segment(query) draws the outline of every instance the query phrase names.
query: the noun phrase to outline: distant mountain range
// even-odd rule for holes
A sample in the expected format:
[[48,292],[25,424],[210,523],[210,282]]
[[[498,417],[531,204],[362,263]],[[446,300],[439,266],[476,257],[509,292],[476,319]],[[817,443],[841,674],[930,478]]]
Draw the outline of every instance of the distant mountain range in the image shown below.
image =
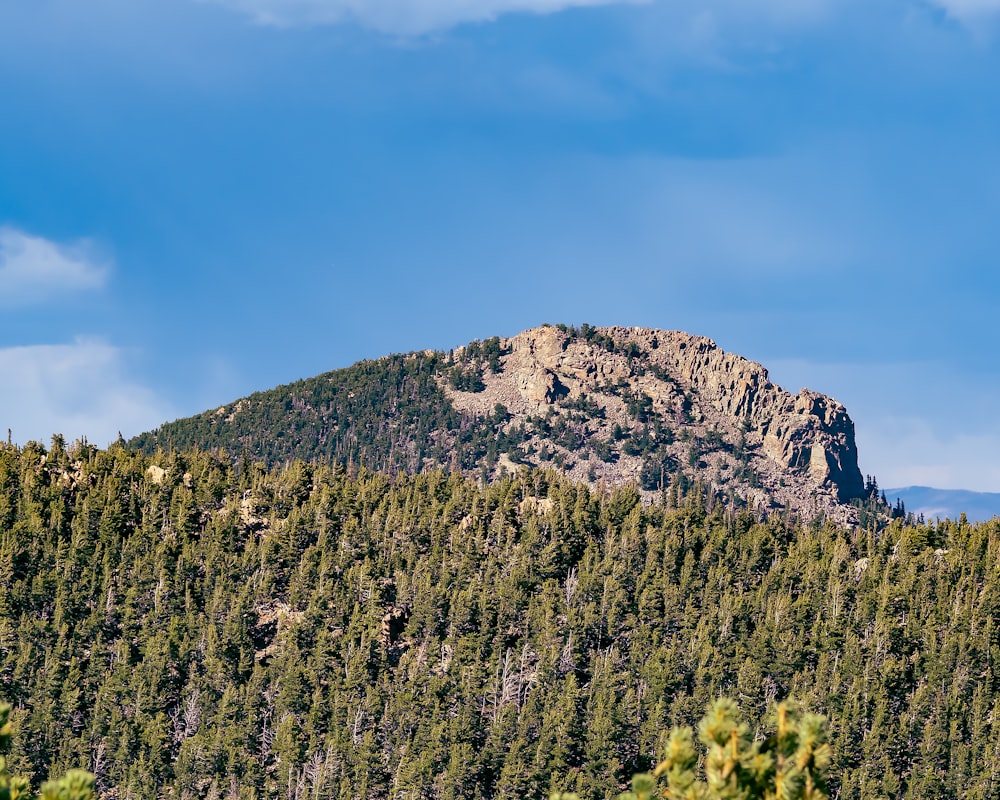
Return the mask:
[[807,389],[793,395],[771,382],[765,367],[719,348],[711,339],[680,332],[639,328],[545,325],[510,337],[476,341],[448,352],[423,351],[369,361],[248,397],[136,437],[131,443],[149,453],[176,448],[218,449],[273,465],[296,459],[359,466],[393,474],[445,469],[493,480],[517,472],[521,465],[550,468],[595,487],[636,484],[650,499],[697,481],[711,500],[761,512],[787,509],[811,518],[820,513],[846,524],[858,520],[850,501],[866,497],[866,485],[859,470],[853,422],[838,401]]
[[951,518],[956,520],[964,512],[969,521],[987,521],[1000,514],[1000,493],[977,492],[964,490],[950,490],[921,486],[886,489],[885,494],[890,505],[895,505],[898,497],[905,506],[906,511],[918,515],[922,514],[927,520]]

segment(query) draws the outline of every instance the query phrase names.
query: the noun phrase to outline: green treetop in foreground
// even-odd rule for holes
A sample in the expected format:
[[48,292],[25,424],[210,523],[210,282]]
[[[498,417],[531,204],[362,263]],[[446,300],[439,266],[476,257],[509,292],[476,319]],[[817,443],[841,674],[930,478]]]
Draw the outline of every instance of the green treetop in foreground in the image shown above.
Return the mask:
[[[708,749],[705,765],[706,781],[697,780],[695,770],[698,760],[691,728],[674,728],[667,743],[666,757],[651,774],[642,773],[633,776],[632,791],[620,794],[618,800],[651,800],[658,795],[675,800],[826,800],[825,773],[831,759],[824,717],[801,713],[789,703],[779,703],[775,711],[776,732],[763,741],[752,741],[748,725],[742,722],[736,705],[731,699],[717,699],[699,725],[699,738]],[[45,783],[37,800],[97,800],[94,775],[82,770],[71,770],[60,779]],[[35,800],[26,778],[9,776],[5,756],[0,754],[0,800]],[[7,753],[12,731],[9,703],[0,705],[0,752]],[[576,794],[553,794],[549,800],[580,800]],[[661,792],[659,783],[665,778],[667,786]]]
[[[619,795],[618,800],[650,800],[658,796],[675,800],[827,800],[825,773],[831,759],[831,750],[827,742],[826,720],[821,716],[801,713],[790,703],[780,703],[775,710],[776,733],[762,741],[752,741],[748,726],[742,722],[736,705],[731,699],[717,699],[699,726],[699,739],[709,749],[704,764],[706,781],[697,780],[695,769],[698,761],[691,728],[674,728],[668,741],[666,757],[651,774],[642,773],[634,776],[631,791]],[[576,794],[554,794],[549,800],[580,800]],[[665,778],[667,786],[663,790],[660,785]]]
[[[8,775],[6,756],[12,733],[10,719],[11,705],[0,702],[0,800],[36,800],[36,796],[30,791],[29,781],[25,778]],[[37,800],[97,800],[94,776],[84,770],[71,770],[57,780],[47,782],[42,786],[41,795],[37,796]]]

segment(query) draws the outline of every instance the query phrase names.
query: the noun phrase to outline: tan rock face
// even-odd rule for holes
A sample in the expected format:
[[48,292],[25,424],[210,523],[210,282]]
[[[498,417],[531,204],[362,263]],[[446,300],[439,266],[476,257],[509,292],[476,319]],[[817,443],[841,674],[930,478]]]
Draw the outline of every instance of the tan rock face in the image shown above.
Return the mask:
[[559,398],[569,393],[567,388],[552,370],[544,368],[529,368],[518,370],[516,377],[518,389],[526,400],[539,404],[552,404]]
[[[512,415],[511,425],[534,425],[539,414],[578,431],[577,444],[543,444],[542,425],[536,450],[528,443],[525,461],[544,464],[540,454],[558,452],[574,478],[617,484],[635,480],[648,465],[650,429],[663,441],[656,448],[658,458],[672,458],[681,468],[752,505],[761,503],[761,487],[772,501],[804,510],[835,511],[838,504],[863,493],[863,481],[858,467],[853,422],[839,401],[805,389],[794,396],[770,381],[765,367],[719,348],[711,339],[674,331],[619,327],[577,330],[544,325],[500,342],[505,351],[500,373],[485,375],[486,390],[475,394],[448,390],[457,407],[471,413],[486,414],[502,403]],[[614,426],[645,443],[647,455],[631,455],[636,446],[615,451],[607,461],[607,448],[615,447]],[[593,454],[605,442],[605,461]],[[752,471],[756,481],[745,478]]]
[[791,408],[781,404],[771,410],[770,419],[763,420],[764,435],[763,448],[766,455],[773,460],[790,468],[808,467],[808,472],[817,486],[833,485],[840,500],[860,496],[863,490],[863,481],[857,466],[857,453],[854,435],[854,426],[843,405],[829,397],[804,389],[792,399]]

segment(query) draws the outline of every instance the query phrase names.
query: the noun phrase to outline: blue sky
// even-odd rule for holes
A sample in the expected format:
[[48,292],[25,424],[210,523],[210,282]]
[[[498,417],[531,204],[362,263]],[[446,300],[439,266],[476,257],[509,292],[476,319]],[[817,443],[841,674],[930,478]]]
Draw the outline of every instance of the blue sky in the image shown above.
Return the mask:
[[558,0],[200,0],[0,3],[0,422],[21,442],[59,432],[103,444],[251,392],[394,351],[451,346],[548,322],[639,325],[689,330],[765,364],[786,389],[808,386],[843,400],[857,424],[862,469],[885,486],[913,484],[1000,491],[999,357],[995,328],[1000,248],[1000,0],[685,0],[626,3]]

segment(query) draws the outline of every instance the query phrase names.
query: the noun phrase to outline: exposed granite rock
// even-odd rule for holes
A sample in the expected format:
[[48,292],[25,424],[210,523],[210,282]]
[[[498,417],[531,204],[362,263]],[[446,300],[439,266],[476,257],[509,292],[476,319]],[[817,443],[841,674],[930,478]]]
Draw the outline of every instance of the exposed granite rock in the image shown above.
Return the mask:
[[[539,432],[537,447],[528,446],[521,460],[542,466],[552,454],[575,479],[616,484],[644,479],[649,492],[650,451],[733,499],[757,508],[786,506],[806,514],[820,512],[847,522],[854,512],[843,503],[863,494],[864,484],[858,466],[853,423],[842,403],[805,388],[794,396],[770,381],[765,367],[719,348],[713,340],[676,331],[616,327],[578,330],[543,325],[499,342],[504,352],[498,373],[484,372],[485,391],[472,393],[447,389],[456,407],[471,414],[486,415],[501,403],[512,416],[508,426],[521,425]],[[554,442],[541,431],[554,423],[578,432],[577,445],[567,445],[572,436]],[[624,433],[640,443],[607,454]]]

